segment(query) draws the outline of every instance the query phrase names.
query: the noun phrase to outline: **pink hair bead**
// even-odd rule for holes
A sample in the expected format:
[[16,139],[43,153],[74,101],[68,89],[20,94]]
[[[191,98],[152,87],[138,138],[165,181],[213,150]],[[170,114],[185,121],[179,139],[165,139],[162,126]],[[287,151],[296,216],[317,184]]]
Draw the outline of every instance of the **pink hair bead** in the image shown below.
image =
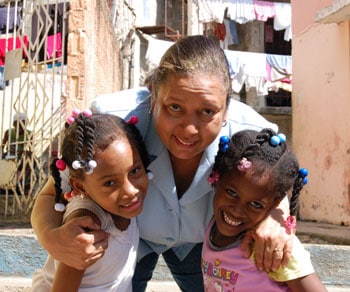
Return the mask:
[[67,119],[68,124],[72,125],[70,124],[74,123],[75,119],[73,116],[69,116]]
[[56,165],[57,169],[61,170],[59,171],[64,171],[66,168],[66,163],[61,159],[60,159],[56,161]]
[[72,113],[73,117],[77,117],[80,113],[80,110],[78,109],[73,109]]
[[92,115],[92,114],[91,110],[87,109],[88,110],[84,110],[83,113],[85,117],[91,117]]
[[130,124],[134,124],[134,125],[138,123],[138,117],[136,116],[131,116],[127,122],[125,123]]

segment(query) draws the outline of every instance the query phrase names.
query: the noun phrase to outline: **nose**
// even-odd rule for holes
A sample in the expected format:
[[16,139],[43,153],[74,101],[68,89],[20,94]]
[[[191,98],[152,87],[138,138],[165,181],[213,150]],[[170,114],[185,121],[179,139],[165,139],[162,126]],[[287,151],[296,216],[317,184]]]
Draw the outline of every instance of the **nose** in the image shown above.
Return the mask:
[[137,187],[128,179],[126,179],[121,187],[122,198],[124,199],[133,198],[139,191]]
[[193,114],[188,114],[182,121],[181,125],[184,132],[188,135],[194,135],[198,133],[199,131],[199,122],[195,115]]

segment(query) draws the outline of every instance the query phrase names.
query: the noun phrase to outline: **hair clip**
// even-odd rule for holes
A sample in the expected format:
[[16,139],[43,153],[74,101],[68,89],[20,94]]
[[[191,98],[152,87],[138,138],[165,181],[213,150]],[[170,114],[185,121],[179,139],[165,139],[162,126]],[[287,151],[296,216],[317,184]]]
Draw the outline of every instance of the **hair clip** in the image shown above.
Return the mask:
[[277,135],[275,135],[270,138],[269,142],[272,146],[276,146],[282,143],[285,143],[286,141],[286,136],[284,134],[280,133]]
[[135,125],[137,124],[139,120],[138,117],[133,115],[133,116],[130,117],[126,122],[127,124],[131,124]]
[[220,174],[217,172],[216,171],[212,171],[212,173],[210,175],[207,180],[211,185],[211,186],[215,186],[215,184],[219,181],[220,177]]
[[296,216],[288,216],[285,222],[286,233],[287,232],[288,234],[292,234],[291,233],[296,231],[297,227],[297,223]]
[[240,171],[246,171],[250,169],[252,165],[251,161],[250,161],[245,157],[243,157],[237,166],[237,169]]
[[304,185],[308,183],[308,177],[307,179],[308,174],[308,170],[306,168],[302,168],[299,170],[299,174],[302,179],[303,179],[302,181]]
[[230,139],[228,136],[222,136],[221,138],[220,136],[219,150],[223,153],[225,153],[229,147],[229,143]]
[[55,164],[58,170],[63,171],[66,169],[66,164],[64,160],[60,159],[58,159]]

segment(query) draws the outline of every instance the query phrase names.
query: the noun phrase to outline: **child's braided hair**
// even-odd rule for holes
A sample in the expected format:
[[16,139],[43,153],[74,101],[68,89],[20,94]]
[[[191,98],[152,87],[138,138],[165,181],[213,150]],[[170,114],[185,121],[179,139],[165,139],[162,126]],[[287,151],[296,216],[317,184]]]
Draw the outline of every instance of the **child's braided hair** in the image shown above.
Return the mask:
[[274,138],[278,137],[276,133],[270,129],[264,129],[259,132],[252,130],[244,130],[236,133],[231,138],[225,137],[221,137],[219,148],[209,181],[214,183],[226,173],[238,174],[244,170],[242,163],[249,163],[249,168],[253,179],[259,180],[264,175],[268,175],[270,183],[270,190],[278,201],[287,195],[288,191],[292,188],[292,194],[290,200],[290,215],[296,215],[298,203],[298,198],[301,190],[306,183],[305,177],[299,169],[299,164],[295,155],[285,141],[285,137],[277,142],[273,142]]
[[134,123],[127,123],[122,119],[114,115],[108,114],[95,114],[88,117],[81,113],[74,119],[74,122],[66,129],[62,145],[62,157],[53,160],[50,166],[51,172],[55,182],[54,184],[56,193],[55,198],[56,203],[67,203],[66,199],[62,196],[61,181],[61,177],[56,162],[62,159],[68,167],[70,175],[79,178],[86,174],[90,173],[96,165],[93,159],[97,152],[104,151],[113,141],[126,138],[130,143],[139,153],[143,164],[146,169],[149,163],[149,158],[142,138],[139,131]]

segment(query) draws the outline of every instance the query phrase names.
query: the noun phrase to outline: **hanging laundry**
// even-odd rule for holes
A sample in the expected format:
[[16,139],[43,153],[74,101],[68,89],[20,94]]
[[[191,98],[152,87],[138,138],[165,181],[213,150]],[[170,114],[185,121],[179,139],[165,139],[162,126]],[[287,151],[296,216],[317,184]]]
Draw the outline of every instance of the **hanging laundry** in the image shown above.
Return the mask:
[[62,42],[61,33],[56,33],[58,34],[50,35],[47,38],[47,59],[58,58],[62,56]]
[[275,12],[276,14],[274,18],[274,29],[278,31],[281,30],[285,29],[284,40],[288,41],[292,39],[291,20],[291,4],[289,3],[276,3],[278,2],[274,3],[275,8]]
[[207,23],[212,22],[222,23],[224,18],[225,12],[227,6],[228,0],[198,0],[199,16],[199,21],[203,23]]
[[253,5],[254,3],[254,9],[257,21],[258,20],[263,21],[267,21],[268,18],[273,18],[275,15],[275,7],[273,2],[268,2],[264,1],[254,0]]
[[230,19],[236,21],[236,22],[241,24],[256,20],[256,16],[255,14],[253,0],[234,0],[236,1],[231,0],[227,5],[227,7],[226,16]]
[[2,34],[6,34],[4,33],[9,32],[11,33],[20,25],[21,21],[21,8],[19,7],[12,7],[8,8],[4,7],[0,7],[0,33]]
[[226,28],[226,35],[224,41],[223,47],[224,49],[228,49],[229,47],[229,45],[238,45],[239,43],[239,39],[238,35],[236,22],[232,20],[224,18],[224,24]]
[[[23,39],[22,37],[18,37],[14,38],[13,37],[7,38],[1,38],[0,41],[0,65],[4,65],[5,63],[5,57],[7,52],[12,50],[14,49],[26,47],[24,48],[28,48],[28,40],[27,36],[23,36]],[[23,50],[23,58],[27,57],[26,56],[26,50]],[[23,47],[22,47],[22,43],[23,43]]]

